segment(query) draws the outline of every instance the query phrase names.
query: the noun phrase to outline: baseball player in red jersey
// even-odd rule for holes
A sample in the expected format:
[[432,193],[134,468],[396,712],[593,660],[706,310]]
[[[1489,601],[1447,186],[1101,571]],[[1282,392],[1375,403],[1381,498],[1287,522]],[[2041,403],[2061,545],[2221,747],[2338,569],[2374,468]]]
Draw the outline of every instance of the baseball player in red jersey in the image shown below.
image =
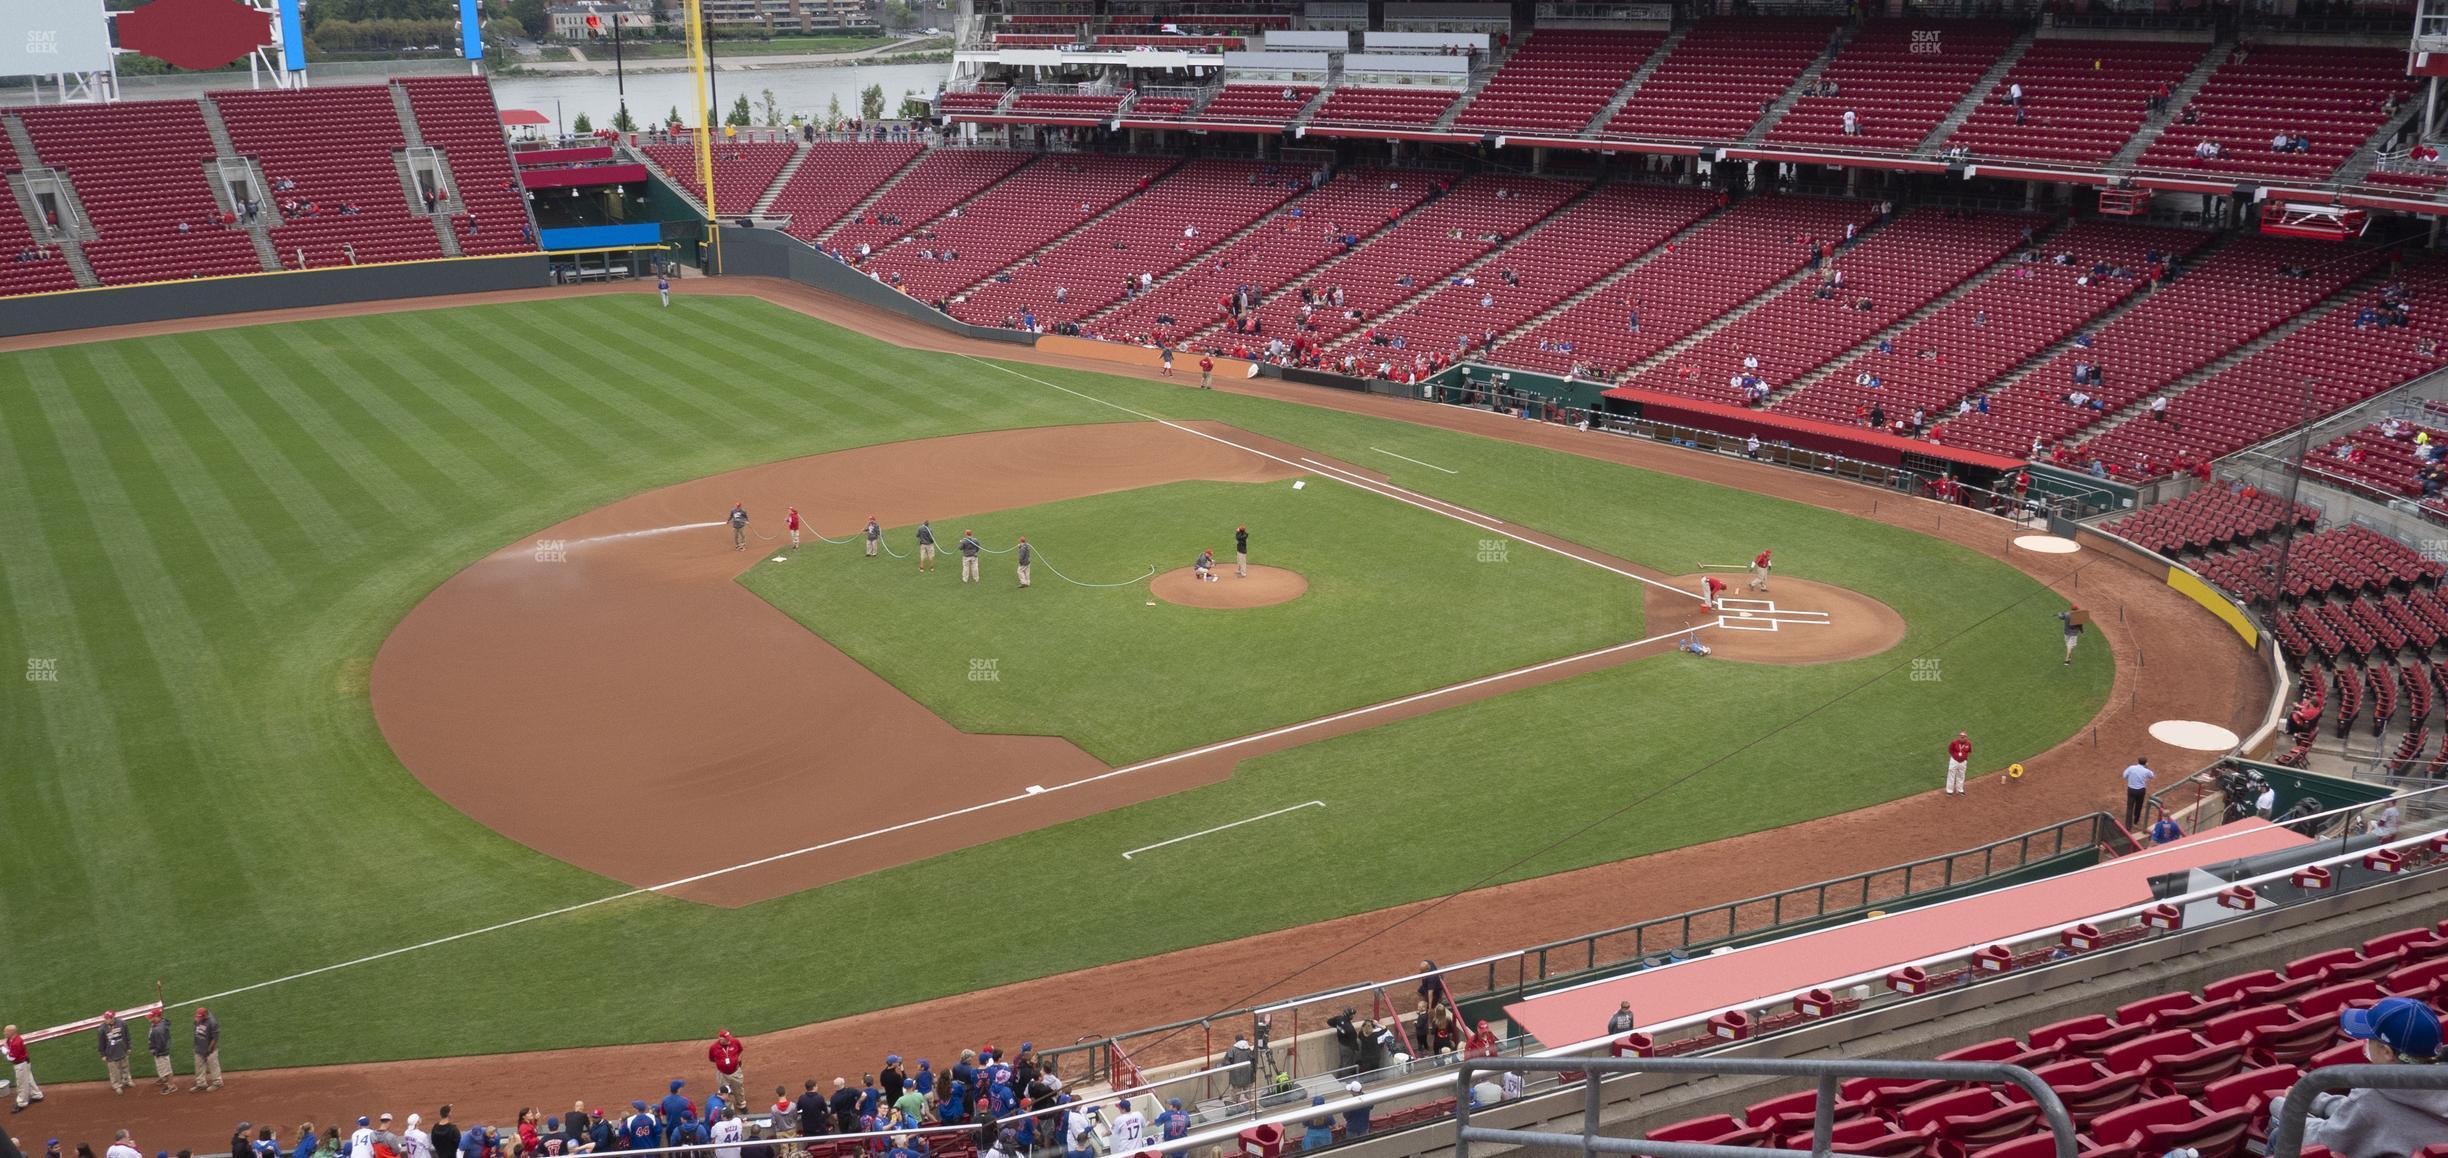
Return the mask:
[[1713,574],[1705,577],[1704,584],[1706,605],[1713,610],[1721,610],[1722,593],[1727,586],[1723,580]]
[[1960,731],[1947,747],[1948,759],[1945,787],[1946,794],[1963,794],[1965,790],[1965,780],[1972,748],[1966,732]]
[[800,533],[802,524],[799,512],[793,506],[788,508],[786,523],[790,538],[790,545],[794,551],[800,546]]
[[1772,551],[1765,549],[1755,557],[1751,567],[1750,589],[1763,592],[1767,592]]

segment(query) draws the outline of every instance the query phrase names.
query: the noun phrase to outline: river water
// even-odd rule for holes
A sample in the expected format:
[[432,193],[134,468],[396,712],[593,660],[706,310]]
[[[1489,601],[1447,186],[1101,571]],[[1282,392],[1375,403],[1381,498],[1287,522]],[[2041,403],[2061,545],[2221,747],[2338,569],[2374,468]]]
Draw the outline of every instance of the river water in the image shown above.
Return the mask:
[[[739,95],[746,94],[762,120],[762,93],[770,88],[786,123],[794,113],[814,120],[823,117],[830,99],[838,97],[844,115],[857,116],[859,92],[872,84],[884,87],[888,116],[897,110],[906,91],[930,97],[950,74],[949,62],[923,64],[769,67],[715,73],[715,92],[724,109]],[[548,117],[561,116],[564,126],[584,111],[597,128],[608,126],[620,99],[614,76],[604,75],[526,75],[493,79],[496,100],[500,107],[533,109]],[[626,97],[632,116],[642,123],[660,118],[677,105],[684,120],[695,120],[688,72],[658,72],[626,77]]]
[[[846,116],[857,115],[859,91],[870,85],[883,85],[888,115],[897,111],[905,91],[930,97],[950,74],[950,62],[917,64],[758,67],[717,72],[715,90],[724,107],[744,92],[762,117],[762,91],[772,89],[785,123],[793,113],[820,119],[836,95]],[[607,127],[620,101],[615,76],[536,74],[492,79],[499,107],[532,109],[553,118],[557,108],[565,127],[584,111],[597,127]],[[687,71],[629,73],[625,85],[631,114],[642,124],[679,107],[684,120],[695,119]],[[239,72],[124,78],[121,91],[127,100],[191,99],[206,90],[247,89],[249,76]],[[315,65],[314,76],[318,86],[379,83],[389,75],[466,74],[464,61],[430,61]],[[0,89],[0,106],[57,101],[56,90],[38,96],[32,87],[10,82]]]

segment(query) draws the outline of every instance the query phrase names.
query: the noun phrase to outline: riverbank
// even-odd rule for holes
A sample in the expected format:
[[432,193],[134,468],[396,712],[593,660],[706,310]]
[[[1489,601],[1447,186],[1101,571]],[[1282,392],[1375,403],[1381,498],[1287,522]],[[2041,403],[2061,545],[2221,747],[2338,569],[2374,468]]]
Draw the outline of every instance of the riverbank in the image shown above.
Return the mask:
[[[947,37],[910,37],[854,51],[838,52],[757,52],[740,55],[725,55],[726,45],[716,44],[713,65],[718,72],[754,71],[759,69],[947,62],[951,56],[951,40]],[[496,76],[612,76],[616,69],[608,48],[598,45],[586,60],[498,62]],[[625,50],[619,71],[634,74],[689,71],[690,64],[683,48],[656,43],[653,54],[644,56]]]

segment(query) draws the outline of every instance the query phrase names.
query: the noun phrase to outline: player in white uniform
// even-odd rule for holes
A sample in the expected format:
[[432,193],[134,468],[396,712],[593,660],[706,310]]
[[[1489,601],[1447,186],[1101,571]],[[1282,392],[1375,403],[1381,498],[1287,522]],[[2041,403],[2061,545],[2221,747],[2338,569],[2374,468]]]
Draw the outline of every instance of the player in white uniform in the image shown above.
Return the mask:
[[1133,1109],[1129,1099],[1125,1098],[1118,1101],[1118,1113],[1110,1125],[1110,1155],[1127,1156],[1137,1153],[1145,1144],[1147,1122],[1143,1115]]

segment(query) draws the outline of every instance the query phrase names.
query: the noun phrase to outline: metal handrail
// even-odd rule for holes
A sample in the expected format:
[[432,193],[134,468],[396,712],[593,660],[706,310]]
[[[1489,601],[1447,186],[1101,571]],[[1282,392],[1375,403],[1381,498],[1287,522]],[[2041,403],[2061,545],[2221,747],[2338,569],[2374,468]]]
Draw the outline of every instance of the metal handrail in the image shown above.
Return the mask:
[[[2095,813],[1962,850],[1697,909],[1461,961],[1427,972],[1415,972],[1096,1038],[1039,1053],[1048,1059],[1086,1053],[1085,1077],[1105,1074],[1113,1043],[1218,1023],[1231,1023],[1304,1005],[1412,985],[1431,976],[1452,977],[1484,968],[1482,988],[1455,996],[1456,1003],[1472,1003],[1492,996],[1519,995],[1535,984],[1615,965],[1635,965],[1656,953],[1771,932],[1790,923],[1830,919],[1901,901],[2104,843],[2114,834],[2108,815]],[[1625,956],[1602,960],[1599,945],[1629,935],[1634,944]],[[1769,920],[1751,929],[1740,928],[1743,911],[1768,907]],[[1891,896],[1873,896],[1877,881],[1902,875],[1901,888]],[[1648,946],[1651,930],[1678,929],[1673,945]],[[1978,871],[1957,871],[1957,863],[1978,856]],[[1507,961],[1521,963],[1508,982],[1500,970]],[[1938,876],[1936,884],[1923,883],[1932,871]]]
[[2338,1089],[2387,1089],[2448,1090],[2448,1067],[2432,1065],[2363,1065],[2325,1066],[2303,1075],[2290,1089],[2273,1113],[2268,1158],[2299,1158],[2307,1119],[2314,1098],[2323,1091]]
[[[2057,1158],[2074,1158],[2077,1132],[2069,1113],[2054,1090],[2023,1066],[1986,1062],[1717,1058],[1676,1059],[1624,1057],[1580,1059],[1465,1059],[1458,1075],[1455,1158],[1470,1158],[1471,1142],[1566,1149],[1577,1145],[1586,1158],[1602,1153],[1641,1155],[1650,1158],[1746,1158],[1764,1153],[1830,1156],[1840,1078],[1925,1080],[2014,1085],[2028,1093],[2049,1125]],[[1601,1085],[1607,1074],[1625,1075],[1638,1072],[1816,1078],[1817,1090],[1810,1150],[1657,1141],[1601,1135]],[[1581,1134],[1484,1128],[1472,1125],[1471,1076],[1487,1070],[1570,1073],[1582,1073],[1585,1104]]]

